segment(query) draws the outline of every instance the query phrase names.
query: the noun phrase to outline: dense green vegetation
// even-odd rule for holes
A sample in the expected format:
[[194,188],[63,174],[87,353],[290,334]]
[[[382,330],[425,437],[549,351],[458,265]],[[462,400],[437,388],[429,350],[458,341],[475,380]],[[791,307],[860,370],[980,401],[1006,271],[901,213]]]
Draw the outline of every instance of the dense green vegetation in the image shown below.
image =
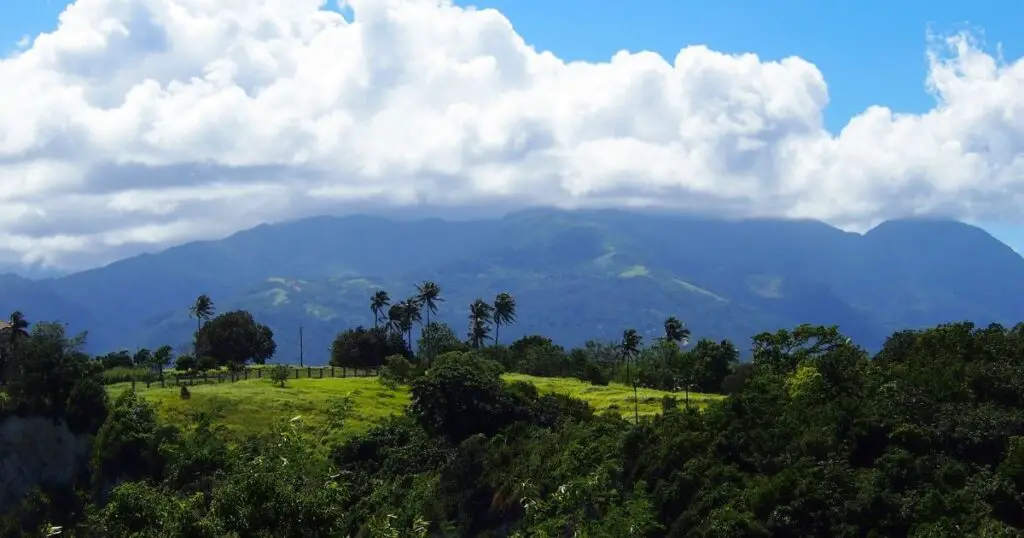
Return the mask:
[[[216,314],[209,296],[196,301],[196,336],[190,362],[160,350],[92,357],[80,351],[82,342],[56,323],[29,324],[18,314],[0,332],[3,389],[0,428],[40,416],[89,444],[75,473],[19,475],[17,502],[5,495],[2,535],[107,537],[418,536],[676,536],[699,537],[784,536],[1016,536],[1024,528],[1024,325],[976,327],[967,322],[893,334],[873,358],[833,327],[802,326],[753,336],[751,362],[740,364],[733,343],[701,340],[690,346],[687,328],[675,318],[665,319],[662,336],[651,342],[629,328],[616,343],[593,342],[567,351],[542,335],[523,337],[501,346],[500,329],[517,320],[512,295],[476,302],[468,309],[466,337],[428,317],[433,311],[419,295],[393,303],[375,295],[370,304],[378,326],[342,331],[331,350],[334,365],[375,367],[378,378],[293,380],[287,373],[232,383],[164,387],[103,384],[107,369],[145,370],[151,383],[175,361],[195,373],[204,368],[233,372],[273,356],[273,332],[243,311]],[[545,385],[574,383],[574,394],[617,384],[629,404],[596,411],[584,401]],[[233,423],[213,400],[232,391],[243,393],[233,405],[251,401]],[[15,448],[0,465],[13,470],[45,446]],[[399,412],[382,412],[383,393],[396,395]],[[688,391],[728,393],[718,400]],[[663,389],[657,405],[644,390]],[[266,417],[264,429],[245,413]]]

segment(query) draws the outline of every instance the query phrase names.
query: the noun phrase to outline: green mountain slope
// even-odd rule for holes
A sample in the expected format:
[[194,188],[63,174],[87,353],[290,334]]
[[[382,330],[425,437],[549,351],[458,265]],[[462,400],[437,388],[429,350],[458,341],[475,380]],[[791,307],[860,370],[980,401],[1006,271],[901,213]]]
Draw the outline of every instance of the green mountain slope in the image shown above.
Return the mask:
[[570,346],[591,338],[617,338],[624,327],[634,327],[653,337],[668,314],[682,318],[698,336],[734,339],[744,348],[753,333],[804,323],[835,324],[858,341],[876,347],[891,330],[965,319],[1013,323],[1024,317],[1024,307],[1015,299],[1024,293],[1024,259],[980,229],[951,221],[907,220],[887,222],[864,235],[847,233],[815,221],[757,220],[735,221],[614,211],[562,211],[535,208],[499,219],[453,222],[440,220],[402,221],[371,217],[320,217],[253,228],[218,241],[192,243],[56,279],[9,284],[56,306],[39,309],[40,313],[71,312],[61,319],[90,330],[92,350],[170,343],[185,346],[195,325],[184,315],[190,301],[201,292],[212,295],[220,311],[244,307],[275,330],[283,358],[297,356],[299,327],[304,328],[306,356],[321,363],[334,333],[355,325],[372,325],[367,298],[380,286],[397,299],[405,298],[422,279],[439,282],[447,299],[438,317],[464,333],[467,305],[478,296],[490,300],[498,291],[511,290],[519,304],[519,323],[501,333],[503,341],[538,331]]

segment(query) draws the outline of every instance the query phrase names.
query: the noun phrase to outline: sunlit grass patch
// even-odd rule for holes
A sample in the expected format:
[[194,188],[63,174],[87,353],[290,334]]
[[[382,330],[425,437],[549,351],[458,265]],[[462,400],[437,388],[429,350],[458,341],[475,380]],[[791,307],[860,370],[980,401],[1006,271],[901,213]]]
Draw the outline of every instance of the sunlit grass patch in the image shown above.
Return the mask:
[[[504,379],[511,381],[526,381],[532,383],[542,392],[560,393],[586,401],[598,412],[609,410],[618,411],[625,416],[631,415],[634,407],[633,387],[617,383],[611,383],[607,386],[597,386],[572,378],[547,378],[516,374],[507,374]],[[685,393],[676,393],[644,388],[637,388],[637,398],[639,405],[639,414],[645,416],[660,413],[662,409],[662,399],[666,396],[676,397],[682,405],[686,397]],[[689,397],[690,405],[704,407],[710,402],[722,399],[721,395],[690,392]]]

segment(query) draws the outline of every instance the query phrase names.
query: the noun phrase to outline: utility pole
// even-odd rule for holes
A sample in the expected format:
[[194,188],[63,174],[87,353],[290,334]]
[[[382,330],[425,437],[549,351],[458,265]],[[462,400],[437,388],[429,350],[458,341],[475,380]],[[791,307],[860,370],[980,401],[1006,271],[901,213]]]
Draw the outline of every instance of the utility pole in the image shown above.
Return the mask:
[[300,368],[303,367],[304,356],[303,355],[303,328],[301,325],[299,328],[299,347],[300,357],[299,355],[300,363]]

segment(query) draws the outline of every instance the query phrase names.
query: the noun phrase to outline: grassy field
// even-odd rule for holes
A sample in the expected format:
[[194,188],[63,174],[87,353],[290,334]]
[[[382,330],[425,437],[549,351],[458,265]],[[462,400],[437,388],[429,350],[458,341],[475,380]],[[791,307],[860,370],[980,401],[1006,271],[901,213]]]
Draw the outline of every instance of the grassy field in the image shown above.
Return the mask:
[[[598,412],[609,410],[617,411],[629,419],[633,413],[633,390],[631,386],[615,383],[605,386],[597,386],[570,378],[548,378],[517,374],[508,374],[503,377],[509,381],[526,381],[534,384],[540,392],[562,393],[586,401]],[[672,393],[651,389],[639,388],[637,392],[639,403],[639,414],[643,416],[659,413],[662,408],[662,400],[664,396],[670,395],[679,399],[681,406],[685,396],[684,393]],[[723,396],[712,394],[690,393],[689,400],[692,406],[703,407],[713,401],[720,400]]]
[[[177,424],[187,424],[192,413],[205,412],[215,416],[230,432],[239,436],[266,430],[300,415],[305,426],[316,429],[326,425],[327,413],[333,400],[348,395],[352,397],[353,411],[342,432],[332,432],[332,437],[342,437],[362,432],[386,416],[403,413],[411,399],[407,388],[389,389],[380,384],[375,377],[350,377],[346,378],[303,378],[289,380],[284,388],[275,386],[265,379],[250,379],[245,381],[203,384],[190,387],[191,397],[186,400],[180,397],[180,388],[172,386],[161,388],[157,384],[147,389],[144,384],[136,384],[137,393],[154,404],[164,419]],[[594,386],[574,379],[558,378],[543,378],[517,374],[505,375],[505,379],[532,382],[540,391],[566,394],[586,401],[598,411],[615,410],[627,418],[632,415],[633,401],[632,388],[624,385]],[[661,398],[670,393],[641,388],[638,394],[641,415],[650,415],[661,411]],[[716,395],[690,394],[690,403],[701,406],[721,397]],[[129,388],[129,383],[108,385],[108,390],[114,397]],[[683,394],[675,394],[681,401]]]

